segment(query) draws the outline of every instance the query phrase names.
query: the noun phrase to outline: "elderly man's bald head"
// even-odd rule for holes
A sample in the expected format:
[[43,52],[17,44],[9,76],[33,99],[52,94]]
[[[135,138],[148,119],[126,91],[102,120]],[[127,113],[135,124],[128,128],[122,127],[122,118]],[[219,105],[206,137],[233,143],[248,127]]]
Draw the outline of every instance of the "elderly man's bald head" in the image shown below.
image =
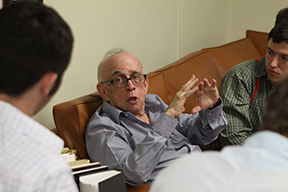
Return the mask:
[[[103,80],[104,82],[103,75],[103,66],[105,65],[109,65],[110,62],[114,59],[113,57],[120,53],[124,53],[128,54],[127,51],[121,48],[114,48],[105,53],[104,57],[103,58],[98,67],[98,73],[97,75],[98,79],[98,83],[102,82]],[[136,58],[139,62],[141,64],[141,68],[142,68],[144,74],[144,69],[141,62]],[[135,56],[130,55],[133,57]]]

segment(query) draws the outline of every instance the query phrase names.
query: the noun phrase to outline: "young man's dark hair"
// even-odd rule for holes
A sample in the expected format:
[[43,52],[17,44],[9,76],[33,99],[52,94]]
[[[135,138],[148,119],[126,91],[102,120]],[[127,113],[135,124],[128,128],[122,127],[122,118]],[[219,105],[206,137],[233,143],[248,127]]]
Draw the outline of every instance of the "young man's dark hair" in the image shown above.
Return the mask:
[[288,8],[284,8],[282,9],[278,12],[278,13],[276,17],[275,24],[275,26],[280,23],[284,21],[287,21],[288,22],[287,18],[288,20]]
[[62,76],[70,61],[73,44],[73,37],[70,28],[57,12],[39,2],[23,1],[19,2],[15,2],[8,6],[4,6],[0,11],[0,127],[0,191],[18,192],[18,191],[65,192],[74,192],[78,191],[76,184],[73,178],[71,169],[65,161],[60,155],[64,144],[63,140],[42,125],[31,118],[49,102],[52,96],[56,91],[61,82]]
[[25,91],[35,84],[46,72],[50,71],[58,73],[58,78],[53,89],[50,93],[51,96],[54,92],[55,93],[61,81],[62,76],[70,60],[73,41],[72,33],[69,27],[53,9],[46,7],[40,3],[34,2],[16,2],[0,10],[0,93],[5,93],[9,95],[17,96]]
[[266,107],[265,113],[262,122],[261,126],[259,130],[268,130],[276,132],[287,137],[288,137],[288,85],[288,76],[285,76],[282,81],[279,82],[276,86],[272,92]]
[[281,23],[280,23],[273,28],[269,33],[268,38],[268,42],[272,37],[272,41],[275,43],[279,43],[284,41],[288,43],[288,22],[283,22]]

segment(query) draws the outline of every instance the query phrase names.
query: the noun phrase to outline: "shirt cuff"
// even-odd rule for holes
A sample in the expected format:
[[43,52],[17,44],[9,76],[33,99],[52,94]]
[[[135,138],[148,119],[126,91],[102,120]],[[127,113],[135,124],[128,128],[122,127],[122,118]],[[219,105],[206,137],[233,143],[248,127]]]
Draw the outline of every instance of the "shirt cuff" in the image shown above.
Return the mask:
[[[199,116],[202,124],[204,129],[206,126],[207,128],[210,127],[214,130],[219,124],[218,125],[220,118],[221,120],[222,108],[223,103],[222,98],[219,97],[221,101],[221,104],[220,104],[216,107],[210,110],[211,109],[207,109],[199,112]],[[209,125],[211,126],[208,126]]]

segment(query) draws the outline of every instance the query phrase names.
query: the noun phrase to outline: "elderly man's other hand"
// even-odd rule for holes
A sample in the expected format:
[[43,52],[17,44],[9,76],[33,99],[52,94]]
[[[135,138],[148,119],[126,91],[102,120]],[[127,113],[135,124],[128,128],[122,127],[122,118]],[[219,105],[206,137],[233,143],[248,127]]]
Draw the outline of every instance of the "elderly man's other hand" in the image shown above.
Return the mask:
[[[194,93],[198,92],[198,86],[195,86],[195,85],[198,81],[194,74],[189,81],[181,87],[181,89],[177,92],[169,106],[166,110],[165,113],[169,115],[174,118],[178,118],[183,111],[185,111],[184,105],[188,97],[189,97]],[[199,92],[199,94],[200,96],[203,91],[201,92]]]
[[211,84],[210,85],[207,79],[204,79],[202,83],[201,81],[198,86],[198,90],[195,92],[197,103],[195,107],[191,110],[191,113],[194,114],[200,111],[211,107],[217,102],[219,98],[219,93],[215,83],[217,83],[215,79],[213,79]]

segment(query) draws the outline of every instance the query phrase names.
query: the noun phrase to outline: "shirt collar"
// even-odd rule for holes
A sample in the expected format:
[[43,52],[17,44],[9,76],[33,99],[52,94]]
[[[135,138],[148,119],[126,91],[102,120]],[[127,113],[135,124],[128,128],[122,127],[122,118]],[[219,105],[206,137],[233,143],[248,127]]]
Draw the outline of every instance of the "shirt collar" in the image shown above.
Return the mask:
[[[119,109],[112,105],[108,102],[104,100],[103,101],[103,106],[102,104],[103,110],[112,120],[118,124],[120,124],[120,115],[134,115],[130,112],[125,112]],[[145,111],[148,112],[153,112],[159,110],[160,106],[160,101],[156,100],[155,102],[155,95],[146,94],[145,97]]]
[[151,94],[146,94],[145,99],[145,111],[153,111],[151,112],[159,111],[160,106],[161,104],[160,99],[157,95]]
[[266,78],[267,81],[270,87],[270,90],[273,86],[273,85],[271,81],[269,79],[267,74],[266,65],[266,61],[265,57],[264,57],[260,59],[259,63],[256,67],[256,68],[255,72],[256,70],[255,76],[256,78],[260,78],[262,77]]
[[112,120],[118,124],[120,124],[120,114],[124,112],[123,111],[110,104],[110,103],[104,100],[103,101],[103,106],[102,104],[103,110],[106,114],[107,112],[107,114]]
[[264,56],[263,58],[261,58],[258,65],[257,66],[255,71],[256,71],[255,77],[258,78],[264,77],[263,76],[268,78],[266,68],[266,64]]

